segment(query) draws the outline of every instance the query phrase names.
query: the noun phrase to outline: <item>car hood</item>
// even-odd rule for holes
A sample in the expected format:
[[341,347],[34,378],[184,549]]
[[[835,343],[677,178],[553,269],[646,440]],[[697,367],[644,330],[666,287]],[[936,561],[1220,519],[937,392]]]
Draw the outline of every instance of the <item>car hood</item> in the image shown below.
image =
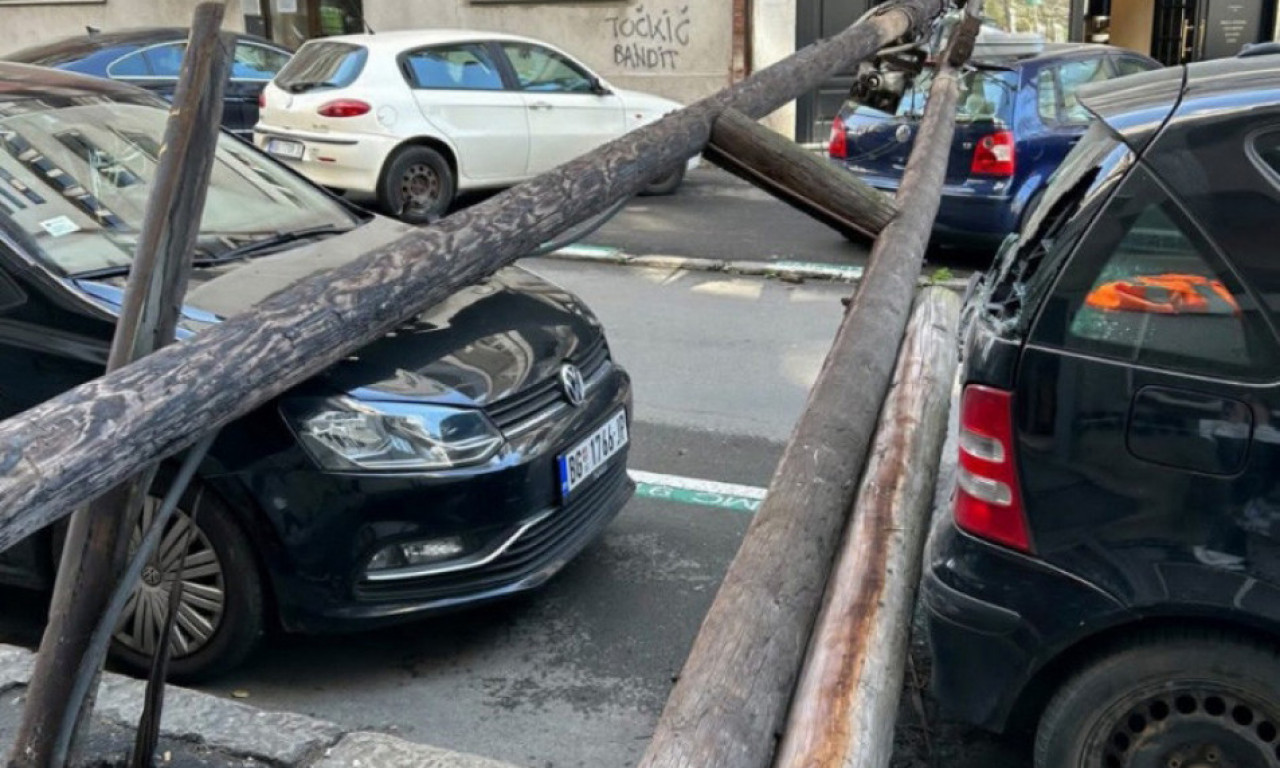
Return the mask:
[[[555,375],[563,363],[599,343],[603,332],[593,314],[573,295],[519,267],[509,267],[460,291],[381,337],[298,388],[298,394],[345,394],[362,400],[419,402],[482,407]],[[184,325],[190,329],[244,312],[266,297],[309,274],[336,267],[404,234],[410,227],[378,217],[352,231],[230,267],[220,267],[211,278],[205,269],[197,272],[184,309]],[[110,311],[118,311],[123,292],[119,286],[96,281],[77,281],[81,289]]]

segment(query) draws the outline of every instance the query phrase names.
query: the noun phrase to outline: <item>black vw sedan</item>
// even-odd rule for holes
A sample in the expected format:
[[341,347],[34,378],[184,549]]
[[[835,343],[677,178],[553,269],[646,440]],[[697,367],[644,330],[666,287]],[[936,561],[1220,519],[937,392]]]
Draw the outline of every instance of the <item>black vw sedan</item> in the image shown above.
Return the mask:
[[[156,646],[169,587],[179,577],[185,582],[172,672],[186,679],[226,669],[244,658],[268,623],[294,631],[331,631],[373,627],[539,587],[598,535],[629,498],[632,488],[626,472],[631,382],[613,361],[599,322],[577,298],[519,268],[509,268],[450,297],[327,371],[223,429],[127,608],[115,639],[116,657],[139,667]],[[0,418],[13,415],[102,372],[133,254],[168,110],[157,99],[131,86],[33,67],[0,63]],[[240,141],[224,137],[217,152],[180,338],[240,312],[304,275],[339,265],[406,232],[406,226],[351,209]],[[34,588],[50,586],[61,532],[55,527],[0,554],[0,580]],[[145,509],[137,537],[155,509]],[[186,536],[198,508],[196,536]]]

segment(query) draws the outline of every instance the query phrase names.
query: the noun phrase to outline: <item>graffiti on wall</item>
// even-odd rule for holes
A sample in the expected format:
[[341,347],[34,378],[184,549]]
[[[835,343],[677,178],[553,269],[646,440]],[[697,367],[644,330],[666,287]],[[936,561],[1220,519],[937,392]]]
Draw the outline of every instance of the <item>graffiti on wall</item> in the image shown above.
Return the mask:
[[614,44],[614,65],[623,69],[651,71],[670,71],[678,69],[680,56],[691,43],[689,5],[676,8],[653,9],[642,5],[636,5],[624,14],[607,17],[605,21],[611,31]]

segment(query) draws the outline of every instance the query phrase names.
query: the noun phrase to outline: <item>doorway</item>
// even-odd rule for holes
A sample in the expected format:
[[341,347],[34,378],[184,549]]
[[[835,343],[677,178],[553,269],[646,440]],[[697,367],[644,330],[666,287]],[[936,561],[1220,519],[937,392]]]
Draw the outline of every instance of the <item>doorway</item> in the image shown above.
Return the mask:
[[279,44],[294,49],[309,39],[344,34],[357,34],[366,31],[363,14],[363,0],[260,0],[263,35]]
[[1152,27],[1152,36],[1150,55],[1166,66],[1180,65],[1194,59],[1194,51],[1197,9],[1198,0],[1155,0]]
[[[815,42],[836,35],[852,24],[874,4],[874,0],[797,0],[796,46],[798,50]],[[801,96],[797,101],[796,141],[803,143],[825,141],[829,134],[831,122],[846,99],[853,82],[853,71],[838,74],[821,85],[817,90]]]
[[1271,28],[1274,4],[1258,0],[1119,0],[1091,0],[1085,21],[1086,39],[1095,42],[1105,42],[1149,55],[1169,67],[1194,61],[1235,56],[1244,45],[1260,41],[1266,37],[1264,30]]

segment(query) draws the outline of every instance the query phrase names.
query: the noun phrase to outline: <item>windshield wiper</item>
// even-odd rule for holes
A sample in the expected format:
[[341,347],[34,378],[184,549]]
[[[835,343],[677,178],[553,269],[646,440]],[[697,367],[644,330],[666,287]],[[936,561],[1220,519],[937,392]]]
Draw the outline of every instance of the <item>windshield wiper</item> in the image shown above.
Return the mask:
[[326,235],[343,233],[350,231],[352,227],[329,224],[282,232],[259,239],[231,249],[212,257],[197,258],[192,262],[196,266],[208,266],[246,258],[263,251],[301,240]]
[[336,88],[341,86],[332,81],[297,81],[283,86],[284,89],[292,93],[300,93],[319,88]]
[[73,273],[68,275],[69,278],[79,280],[83,279],[89,280],[127,275],[132,268],[128,265],[115,265],[117,266],[104,267]]

